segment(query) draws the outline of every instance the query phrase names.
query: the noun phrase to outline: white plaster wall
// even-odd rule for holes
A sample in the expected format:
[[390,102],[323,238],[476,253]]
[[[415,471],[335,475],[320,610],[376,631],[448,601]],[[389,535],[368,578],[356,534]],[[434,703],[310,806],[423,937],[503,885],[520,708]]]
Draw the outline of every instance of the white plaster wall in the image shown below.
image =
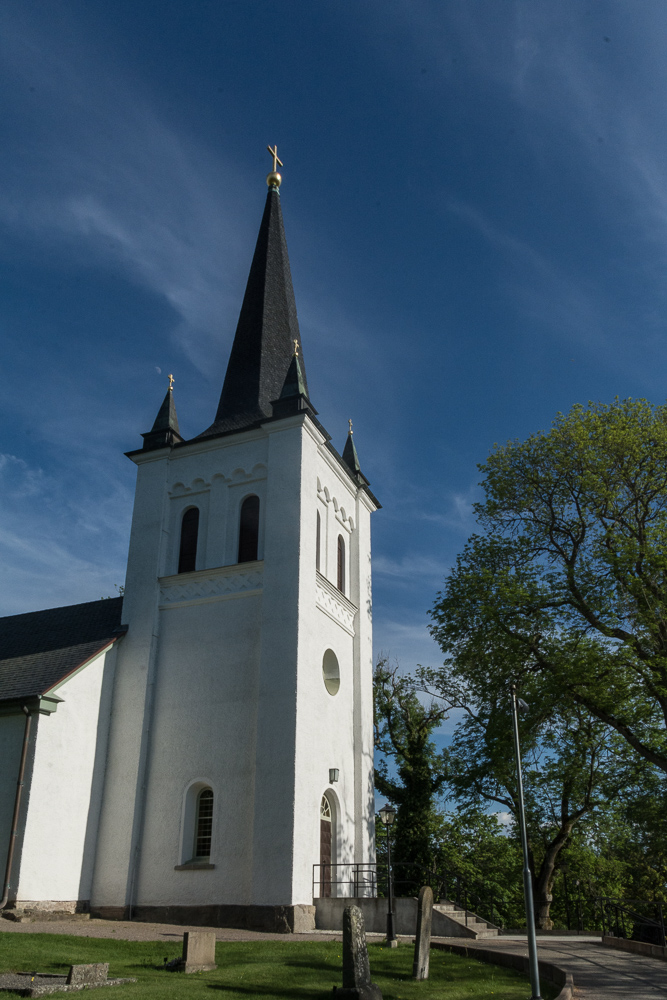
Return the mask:
[[[369,804],[368,779],[372,780],[372,734],[366,697],[371,674],[369,601],[353,636],[315,605],[315,511],[322,510],[323,572],[335,581],[337,534],[344,533],[348,559],[347,592],[353,601],[370,590],[367,566],[370,558],[369,507],[361,509],[356,487],[324,446],[323,436],[305,416],[296,416],[247,432],[135,458],[140,466],[131,539],[124,618],[130,629],[119,648],[107,781],[93,894],[95,905],[162,904],[252,903],[262,905],[311,902],[312,864],[319,861],[319,809],[330,767],[340,768],[337,848],[342,859],[367,860],[368,842]],[[212,871],[174,871],[181,861],[183,797],[189,784],[204,775],[211,781],[215,795]],[[251,492],[261,499],[259,585],[255,592],[220,595],[217,583],[237,560],[239,503]],[[197,571],[190,575],[178,601],[160,606],[160,579],[174,594],[181,511],[196,502],[201,511]],[[341,691],[332,699],[322,683],[322,656],[328,646],[335,650],[341,669]],[[356,542],[359,518],[364,526]]]
[[[310,902],[312,898],[313,864],[319,863],[320,837],[319,809],[322,796],[327,789],[336,799],[335,862],[371,861],[369,831],[372,824],[372,704],[370,717],[367,708],[368,681],[372,674],[372,651],[367,642],[371,632],[370,607],[370,578],[366,579],[370,562],[370,524],[368,507],[362,502],[361,528],[357,488],[324,446],[321,436],[306,429],[302,470],[302,496],[301,569],[296,756],[294,902]],[[339,534],[344,536],[346,548],[346,595],[358,609],[354,617],[354,636],[341,624],[316,605],[316,510],[322,518],[322,548],[328,556],[320,571],[335,585],[337,573],[337,542]],[[338,693],[332,697],[323,682],[322,661],[326,648],[332,648],[339,662],[341,681]],[[329,787],[329,768],[339,768],[339,781]],[[326,517],[322,516],[322,499],[326,504]]]
[[142,771],[151,712],[159,591],[157,582],[161,566],[166,562],[169,537],[166,518],[169,468],[168,451],[149,452],[138,471],[123,608],[123,619],[130,629],[118,646],[105,782],[91,900],[95,905],[125,906],[129,897],[139,822],[137,806],[142,797]]
[[[253,782],[255,750],[255,710],[260,639],[261,594],[243,594],[228,598],[167,608],[161,611],[154,721],[148,769],[146,814],[135,902],[152,905],[173,904],[244,903],[249,902],[252,852]],[[214,816],[211,861],[216,867],[211,871],[175,871],[184,859],[181,851],[184,795],[190,783],[206,775],[214,792]]]
[[301,525],[301,482],[304,417],[292,417],[266,426],[269,436],[266,512],[265,517],[264,580],[261,644],[257,705],[253,845],[253,877],[252,902],[259,904],[288,904],[293,902],[292,886],[295,828],[295,747],[297,696],[297,647],[300,624],[299,605],[299,568]]
[[[197,566],[203,569],[236,564],[238,538],[236,519],[242,497],[252,492],[264,499],[268,435],[262,431],[251,431],[178,449],[140,454],[133,459],[139,464],[123,615],[130,628],[119,649],[106,785],[92,898],[96,906],[123,906],[132,903],[219,902],[224,868],[216,882],[208,872],[174,873],[174,843],[181,833],[170,817],[180,817],[185,785],[200,774],[217,774],[223,765],[209,766],[213,753],[232,774],[248,772],[247,753],[235,750],[235,737],[225,738],[223,719],[212,710],[222,700],[233,725],[242,725],[245,733],[254,733],[256,696],[244,695],[245,716],[233,708],[235,678],[251,679],[254,654],[247,641],[258,642],[260,627],[247,622],[257,618],[262,599],[244,594],[200,608],[197,603],[160,610],[160,578],[176,572],[182,510],[196,503],[200,508]],[[229,816],[229,797],[236,795],[238,779],[221,780],[215,808],[221,810],[220,830]],[[240,866],[230,891],[236,901],[246,880]],[[226,649],[227,667],[221,665],[221,651]],[[196,733],[197,751],[189,746]],[[196,585],[196,573],[187,575]]]
[[90,899],[92,869],[98,821],[99,793],[101,782],[99,749],[103,751],[106,740],[107,716],[100,717],[100,705],[106,672],[113,669],[114,652],[110,650],[99,655],[56,689],[57,696],[63,699],[51,716],[38,716],[31,781],[26,793],[27,807],[18,879],[17,899],[21,901],[70,901]]

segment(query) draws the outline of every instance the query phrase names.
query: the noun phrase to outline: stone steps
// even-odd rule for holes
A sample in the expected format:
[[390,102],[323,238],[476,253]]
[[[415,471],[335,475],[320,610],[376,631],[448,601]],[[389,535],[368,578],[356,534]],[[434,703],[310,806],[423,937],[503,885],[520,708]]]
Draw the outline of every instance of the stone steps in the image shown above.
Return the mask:
[[446,901],[434,905],[433,909],[454,922],[461,927],[464,936],[479,939],[494,938],[498,936],[499,930],[496,926],[479,918],[472,911],[467,911],[467,921],[466,917],[466,911],[459,908],[453,903]]

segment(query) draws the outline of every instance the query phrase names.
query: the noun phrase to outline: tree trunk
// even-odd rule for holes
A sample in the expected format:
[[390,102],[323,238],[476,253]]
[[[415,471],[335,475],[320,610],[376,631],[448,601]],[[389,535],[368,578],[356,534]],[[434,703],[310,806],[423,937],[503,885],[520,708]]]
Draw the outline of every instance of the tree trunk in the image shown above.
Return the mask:
[[547,931],[553,929],[553,922],[550,917],[550,908],[553,898],[552,893],[544,892],[535,897],[534,904],[536,929]]

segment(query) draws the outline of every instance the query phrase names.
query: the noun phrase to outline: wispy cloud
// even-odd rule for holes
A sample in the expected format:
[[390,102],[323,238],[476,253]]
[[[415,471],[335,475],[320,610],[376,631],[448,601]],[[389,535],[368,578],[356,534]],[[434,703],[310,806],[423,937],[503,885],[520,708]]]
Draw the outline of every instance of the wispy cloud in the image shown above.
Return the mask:
[[417,555],[406,555],[399,559],[393,559],[387,556],[379,555],[373,559],[373,572],[378,575],[393,577],[404,581],[406,585],[411,585],[417,577],[422,580],[437,581],[442,580],[443,572],[442,562],[436,559]]
[[[9,614],[94,599],[114,593],[114,585],[124,581],[128,520],[132,500],[129,493],[102,469],[96,470],[95,485],[87,484],[87,489],[81,494],[80,484],[62,483],[16,456],[1,454],[0,460],[0,614]],[[35,579],[39,579],[40,585],[36,594]]]
[[145,89],[81,37],[81,28],[62,11],[62,19],[49,19],[49,8],[42,8],[42,18],[26,16],[27,8],[7,5],[2,16],[0,51],[6,78],[5,92],[14,102],[13,112],[24,121],[26,161],[31,164],[32,184],[25,186],[24,165],[7,163],[0,177],[0,224],[24,243],[51,253],[56,248],[78,266],[97,262],[165,298],[179,318],[172,333],[201,372],[209,371],[211,352],[219,348],[221,327],[228,331],[237,302],[230,300],[230,280],[235,278],[233,266],[221,274],[220,260],[234,258],[240,235],[250,229],[222,193],[227,184],[242,193],[245,181],[182,127],[171,126],[167,116],[145,98]]

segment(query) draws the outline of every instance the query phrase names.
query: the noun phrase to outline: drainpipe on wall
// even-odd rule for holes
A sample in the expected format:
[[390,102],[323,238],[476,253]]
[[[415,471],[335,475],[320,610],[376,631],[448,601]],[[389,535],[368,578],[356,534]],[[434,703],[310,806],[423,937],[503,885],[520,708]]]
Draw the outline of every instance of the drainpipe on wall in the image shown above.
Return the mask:
[[23,744],[19,769],[12,824],[7,857],[4,885],[4,893],[0,905],[0,910],[4,908],[8,902],[12,865],[15,845],[18,832],[18,824],[24,774],[30,735],[31,721],[31,713],[24,704],[23,711],[26,716]]

